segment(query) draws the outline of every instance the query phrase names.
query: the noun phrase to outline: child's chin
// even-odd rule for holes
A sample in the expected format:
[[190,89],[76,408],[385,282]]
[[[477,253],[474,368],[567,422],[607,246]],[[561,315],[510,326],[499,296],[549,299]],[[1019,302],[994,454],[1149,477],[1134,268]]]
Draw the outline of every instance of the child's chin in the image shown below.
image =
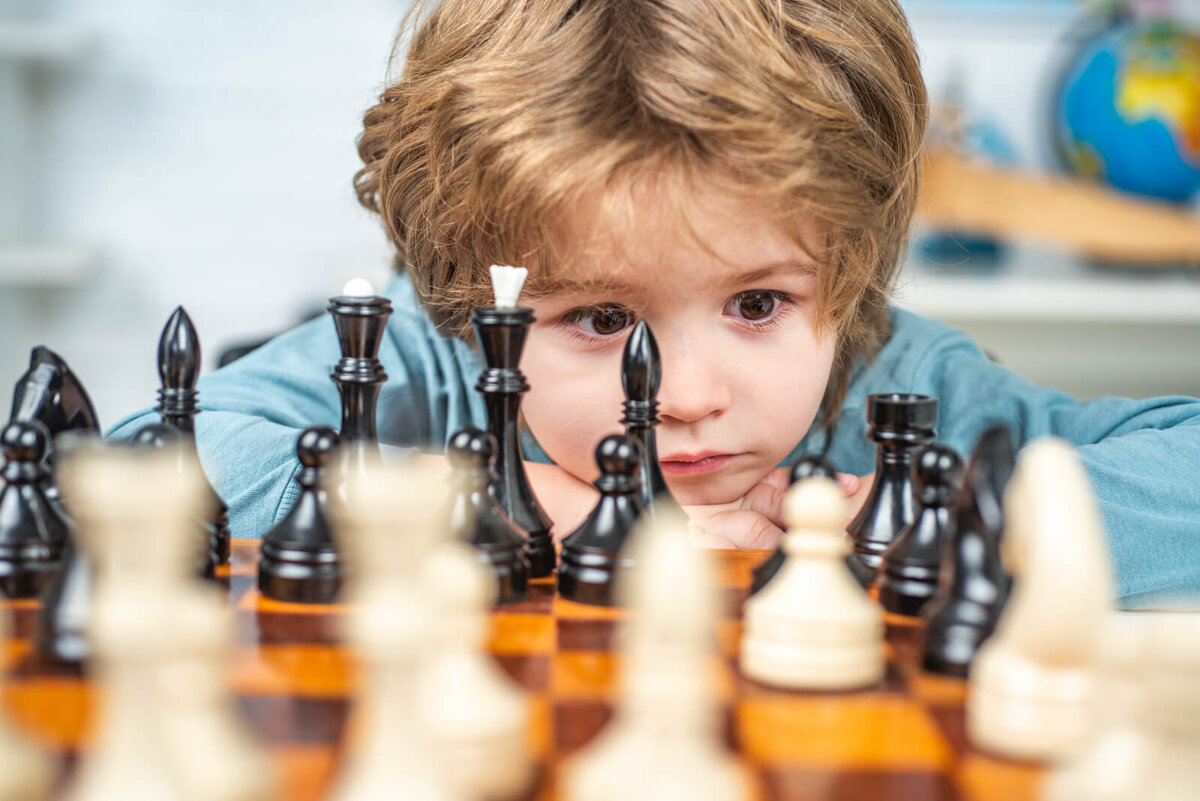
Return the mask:
[[739,501],[756,485],[757,481],[741,476],[686,475],[668,477],[667,482],[672,494],[678,503],[683,506],[704,506],[725,504]]

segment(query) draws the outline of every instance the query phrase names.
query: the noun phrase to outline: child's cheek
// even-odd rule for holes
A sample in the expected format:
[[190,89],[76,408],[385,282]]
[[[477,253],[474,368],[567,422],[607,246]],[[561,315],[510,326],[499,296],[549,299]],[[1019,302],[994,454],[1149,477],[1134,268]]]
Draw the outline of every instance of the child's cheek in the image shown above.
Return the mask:
[[537,441],[555,463],[581,480],[593,481],[597,474],[594,456],[595,447],[604,436],[623,431],[620,423],[623,396],[619,377],[620,360],[598,359],[537,347],[532,340],[521,365],[532,387],[521,405],[526,422]]

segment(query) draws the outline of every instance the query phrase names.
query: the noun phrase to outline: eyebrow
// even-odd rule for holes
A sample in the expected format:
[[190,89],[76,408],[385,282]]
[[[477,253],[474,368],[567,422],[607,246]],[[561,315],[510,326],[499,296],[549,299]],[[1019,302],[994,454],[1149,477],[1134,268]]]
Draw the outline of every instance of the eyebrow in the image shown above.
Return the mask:
[[[638,287],[631,286],[613,277],[605,277],[578,279],[555,276],[537,282],[536,291],[540,294],[596,294],[619,293],[632,294],[639,291]],[[804,276],[816,275],[818,269],[810,262],[794,260],[785,260],[765,264],[726,278],[724,284],[729,285],[740,285],[758,282],[782,274],[792,274]]]

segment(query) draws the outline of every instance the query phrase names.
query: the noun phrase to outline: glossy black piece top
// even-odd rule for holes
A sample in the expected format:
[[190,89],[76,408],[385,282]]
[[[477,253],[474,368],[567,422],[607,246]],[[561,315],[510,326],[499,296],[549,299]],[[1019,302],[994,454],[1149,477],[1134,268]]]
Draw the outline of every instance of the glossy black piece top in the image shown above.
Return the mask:
[[868,395],[867,414],[869,425],[866,436],[877,445],[874,483],[861,509],[847,528],[853,547],[853,558],[859,561],[854,573],[861,582],[870,582],[881,563],[883,554],[902,530],[912,524],[916,517],[916,505],[912,480],[912,462],[916,450],[934,441],[937,416],[937,398],[901,393]]
[[183,307],[179,305],[170,316],[160,336],[158,351],[158,370],[161,382],[156,409],[162,416],[163,420],[183,431],[190,432],[195,431],[193,418],[198,409],[198,394],[195,389],[199,374],[201,361],[201,346],[194,324]]
[[314,426],[303,431],[297,440],[296,451],[301,467],[294,478],[301,490],[296,502],[286,516],[263,536],[264,545],[268,541],[315,548],[334,548],[333,535],[326,512],[328,496],[322,482],[323,476],[330,465],[340,443],[337,432],[326,426]]
[[[82,384],[64,360],[49,348],[39,346],[32,349],[29,368],[15,384],[10,420],[15,422],[37,420],[45,426],[53,441],[63,432],[72,430],[100,432],[100,425],[94,406]],[[46,460],[53,464],[55,448],[51,447]]]
[[625,434],[638,440],[642,450],[640,472],[641,498],[644,509],[653,515],[657,506],[663,504],[678,507],[667,485],[659,463],[655,428],[662,422],[657,413],[659,405],[657,400],[662,370],[660,354],[652,331],[644,319],[635,324],[623,351],[621,378],[625,396],[621,422],[625,427]]

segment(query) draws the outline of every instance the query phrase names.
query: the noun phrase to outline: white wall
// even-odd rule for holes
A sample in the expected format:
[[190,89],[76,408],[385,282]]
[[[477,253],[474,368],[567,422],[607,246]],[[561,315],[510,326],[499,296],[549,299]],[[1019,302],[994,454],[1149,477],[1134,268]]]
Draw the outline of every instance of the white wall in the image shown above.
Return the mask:
[[407,0],[248,2],[241,0],[57,0],[40,8],[45,17],[85,29],[95,43],[81,63],[34,74],[40,191],[37,233],[44,238],[96,247],[95,271],[75,288],[23,290],[0,284],[0,381],[6,388],[21,373],[30,347],[44,342],[65,356],[88,386],[106,426],[127,412],[152,403],[157,382],[154,358],[159,330],[175,304],[183,303],[197,324],[209,363],[226,343],[290,326],[302,310],[336,292],[348,276],[386,276],[387,244],[374,219],[357,205],[349,183],[358,163],[354,142],[362,113],[382,84],[393,32],[407,8]]

